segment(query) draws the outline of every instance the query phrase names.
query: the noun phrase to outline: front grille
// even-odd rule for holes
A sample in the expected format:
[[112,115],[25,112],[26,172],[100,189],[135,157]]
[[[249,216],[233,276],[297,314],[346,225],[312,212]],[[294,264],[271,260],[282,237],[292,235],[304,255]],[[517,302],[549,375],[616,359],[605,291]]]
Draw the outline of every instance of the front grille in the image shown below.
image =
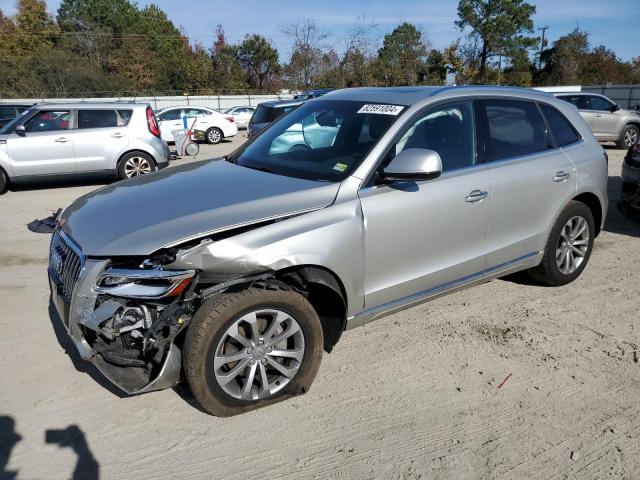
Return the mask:
[[83,264],[83,258],[80,250],[60,229],[56,229],[51,240],[49,258],[49,267],[56,276],[62,286],[62,293],[67,301],[71,301],[74,286],[80,274]]

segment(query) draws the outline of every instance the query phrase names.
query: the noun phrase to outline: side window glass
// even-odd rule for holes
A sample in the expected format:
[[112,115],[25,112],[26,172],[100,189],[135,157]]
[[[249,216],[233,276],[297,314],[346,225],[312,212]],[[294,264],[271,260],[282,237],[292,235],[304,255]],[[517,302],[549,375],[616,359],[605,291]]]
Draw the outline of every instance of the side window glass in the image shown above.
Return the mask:
[[544,123],[535,105],[529,102],[510,100],[488,100],[484,102],[488,125],[488,138],[486,139],[487,161],[493,161],[530,154],[547,150],[548,144]]
[[612,107],[613,107],[613,103],[604,98],[597,96],[588,96],[591,104],[591,109],[596,110],[607,111],[611,111]]
[[590,109],[587,95],[572,95],[570,96],[560,96],[559,98],[568,102],[574,105],[580,110],[586,110]]
[[28,132],[47,132],[61,130],[65,130],[69,128],[70,115],[70,111],[66,110],[67,111],[41,111],[29,120],[25,125],[25,130]]
[[179,109],[172,109],[174,110],[169,110],[161,113],[159,116],[159,120],[162,121],[167,121],[180,120],[181,118],[181,110]]
[[13,107],[0,107],[0,118],[14,118],[16,115],[16,109]]
[[78,129],[105,128],[115,127],[118,126],[118,122],[116,112],[113,110],[78,110]]
[[200,109],[195,109],[194,108],[186,110],[186,116],[189,118],[203,117],[208,115],[209,113],[205,111]]
[[395,146],[394,154],[398,155],[402,151],[410,148],[429,149],[437,152],[441,158],[444,172],[472,166],[475,162],[475,148],[472,102],[459,102],[461,103],[448,104],[429,111],[419,118],[406,132]]
[[563,115],[554,108],[547,105],[541,104],[540,107],[558,146],[561,147],[577,142],[580,138],[575,129]]

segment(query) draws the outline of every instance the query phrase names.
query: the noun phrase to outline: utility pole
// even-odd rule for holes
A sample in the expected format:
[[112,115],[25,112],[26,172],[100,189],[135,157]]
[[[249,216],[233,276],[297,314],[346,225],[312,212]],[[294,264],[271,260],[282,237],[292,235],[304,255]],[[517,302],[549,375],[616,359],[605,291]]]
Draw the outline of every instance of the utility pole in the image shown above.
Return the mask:
[[546,30],[550,27],[547,26],[543,26],[545,27],[538,28],[537,30],[542,31],[540,46],[539,57],[539,70],[543,69],[542,68],[542,54],[544,46],[545,38],[545,34]]

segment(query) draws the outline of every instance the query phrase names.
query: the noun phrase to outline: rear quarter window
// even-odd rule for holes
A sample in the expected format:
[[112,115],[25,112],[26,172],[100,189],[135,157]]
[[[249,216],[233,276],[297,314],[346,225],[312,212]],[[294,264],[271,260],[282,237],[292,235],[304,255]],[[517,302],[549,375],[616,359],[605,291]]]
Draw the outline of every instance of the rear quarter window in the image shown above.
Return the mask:
[[124,126],[128,125],[131,119],[133,111],[131,110],[117,110],[118,119],[118,126]]
[[555,140],[556,146],[560,147],[572,144],[580,140],[580,136],[568,120],[556,109],[548,105],[541,104],[540,107]]

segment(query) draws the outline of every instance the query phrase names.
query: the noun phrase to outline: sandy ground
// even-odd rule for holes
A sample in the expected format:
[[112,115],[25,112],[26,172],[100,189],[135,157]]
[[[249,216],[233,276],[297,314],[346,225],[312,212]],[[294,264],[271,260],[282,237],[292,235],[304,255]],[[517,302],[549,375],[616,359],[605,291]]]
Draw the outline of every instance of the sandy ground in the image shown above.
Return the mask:
[[[636,363],[630,342],[640,345],[640,269],[640,226],[623,219],[613,205],[619,194],[622,152],[610,149],[610,209],[605,230],[596,242],[592,258],[583,275],[571,285],[554,289],[531,285],[518,279],[498,280],[386,318],[345,334],[333,353],[326,355],[313,387],[307,395],[258,411],[228,419],[213,418],[196,409],[186,387],[123,399],[93,368],[80,362],[61,329],[50,322],[46,267],[49,236],[30,233],[25,225],[97,186],[93,184],[23,188],[0,197],[0,304],[0,477],[21,479],[100,478],[264,478],[393,479],[444,478],[467,479],[638,478],[640,474],[640,364]],[[227,153],[237,142],[203,150],[202,156]]]

